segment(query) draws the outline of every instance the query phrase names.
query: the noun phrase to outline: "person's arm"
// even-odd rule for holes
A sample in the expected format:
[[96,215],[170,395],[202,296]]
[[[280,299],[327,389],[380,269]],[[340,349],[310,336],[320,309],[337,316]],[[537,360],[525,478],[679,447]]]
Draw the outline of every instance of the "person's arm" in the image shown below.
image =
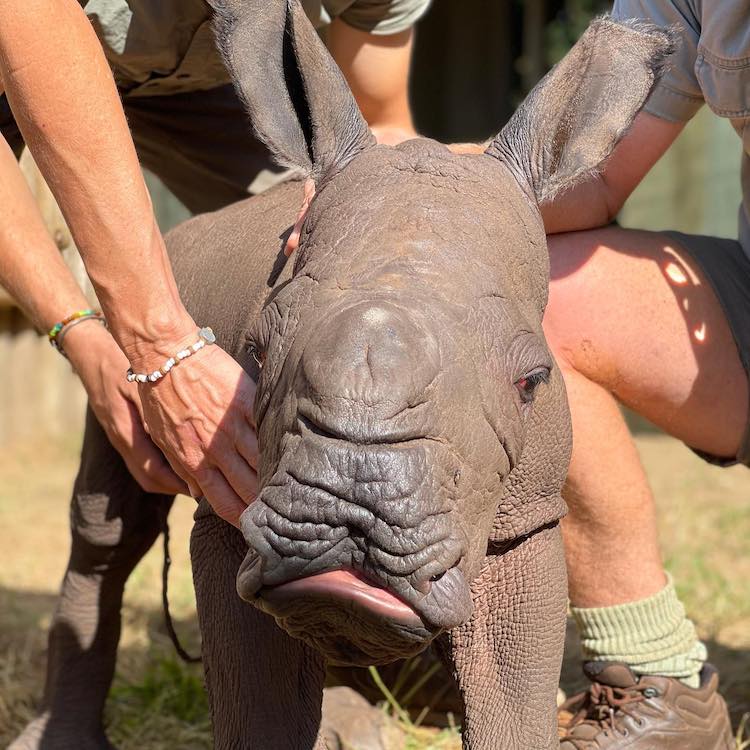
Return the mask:
[[[547,234],[551,234],[596,228],[610,223],[616,216],[629,196],[670,146],[685,126],[686,122],[674,122],[654,116],[644,111],[636,117],[630,130],[620,142],[598,173],[555,197],[553,201],[540,207]],[[487,144],[460,143],[448,145],[451,151],[458,154],[481,154],[486,150]]]
[[685,122],[671,122],[642,111],[636,118],[630,130],[617,146],[599,173],[558,196],[550,203],[542,206],[541,210],[547,234],[589,229],[606,225],[614,219],[629,196],[674,141],[684,127]]
[[0,5],[0,72],[13,113],[35,158],[61,206],[119,343],[133,359],[149,355],[155,341],[192,334],[194,325],[181,304],[166,258],[114,81],[100,45],[77,0],[5,0]]
[[[184,346],[197,340],[197,327],[180,300],[113,79],[98,40],[77,0],[4,0],[0,5],[0,77],[19,126],[66,218],[115,337],[136,372],[152,372]],[[257,491],[257,478],[252,467],[257,449],[252,423],[253,382],[227,353],[212,345],[155,385],[140,386],[140,394],[151,436],[195,494],[205,494],[218,514],[234,523]]]
[[[14,156],[4,139],[0,135],[0,204],[4,208],[0,231],[0,284],[12,295],[39,330],[46,331],[73,312],[87,308],[88,303],[48,233]],[[115,448],[121,453],[132,475],[146,491],[158,493],[174,493],[184,491],[184,486],[144,430],[137,388],[122,379],[122,370],[128,366],[125,357],[108,331],[97,322],[88,322],[70,329],[65,335],[65,352],[87,391],[89,403]]]
[[409,106],[408,88],[413,36],[413,29],[408,29],[394,34],[378,35],[354,28],[341,19],[334,19],[328,31],[327,41],[329,50],[345,76],[363,115],[380,142],[393,144],[416,136]]

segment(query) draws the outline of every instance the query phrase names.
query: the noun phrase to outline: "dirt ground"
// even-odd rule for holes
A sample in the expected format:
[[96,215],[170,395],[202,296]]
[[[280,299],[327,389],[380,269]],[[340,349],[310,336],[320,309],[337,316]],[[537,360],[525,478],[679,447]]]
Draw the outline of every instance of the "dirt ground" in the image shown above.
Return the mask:
[[[740,467],[724,470],[707,466],[679,444],[660,435],[644,434],[637,441],[658,499],[665,562],[722,675],[722,690],[728,701],[736,728],[750,708],[750,472]],[[78,440],[66,442],[18,446],[0,453],[0,551],[0,747],[5,747],[32,715],[43,685],[45,634],[68,552],[67,501],[77,462]],[[122,750],[210,749],[210,735],[200,667],[186,667],[176,658],[166,635],[160,605],[161,550],[153,549],[128,582],[124,612],[124,628],[115,686],[108,704],[107,720],[110,736]],[[171,601],[177,628],[189,650],[199,649],[187,548],[193,501],[180,497],[172,514],[174,564],[171,579]],[[459,747],[456,731],[423,734],[413,729],[406,740],[408,750],[447,750]],[[575,637],[570,631],[562,686],[571,691],[579,681]],[[738,748],[750,747],[749,731],[744,742],[738,739]]]

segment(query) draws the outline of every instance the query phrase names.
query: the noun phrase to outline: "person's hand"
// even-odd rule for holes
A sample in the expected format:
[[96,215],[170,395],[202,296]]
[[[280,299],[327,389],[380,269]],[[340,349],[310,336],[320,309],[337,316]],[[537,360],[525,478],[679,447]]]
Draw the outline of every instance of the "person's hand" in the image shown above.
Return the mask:
[[[206,347],[171,370],[168,375],[155,383],[147,383],[139,386],[146,421],[151,437],[164,453],[174,469],[185,480],[193,497],[204,496],[218,515],[233,525],[238,525],[240,515],[255,498],[258,492],[257,465],[257,442],[252,414],[256,388],[255,384],[234,359],[217,345]],[[184,339],[176,341],[158,362],[150,355],[146,367],[138,361],[132,362],[135,372],[151,372],[181,348],[197,341],[197,331]]]
[[136,385],[127,382],[125,376],[128,365],[127,359],[107,330],[99,324],[92,321],[77,326],[68,332],[64,341],[65,350],[74,368],[80,377],[89,397],[89,404],[112,444],[123,458],[131,474],[146,492],[164,494],[187,493],[187,487],[171,468],[164,456],[149,437],[145,429],[141,404]]
[[298,212],[294,225],[285,245],[284,254],[288,257],[298,248],[302,227],[311,204],[316,192],[315,182],[309,178],[304,182],[304,193],[302,205]]

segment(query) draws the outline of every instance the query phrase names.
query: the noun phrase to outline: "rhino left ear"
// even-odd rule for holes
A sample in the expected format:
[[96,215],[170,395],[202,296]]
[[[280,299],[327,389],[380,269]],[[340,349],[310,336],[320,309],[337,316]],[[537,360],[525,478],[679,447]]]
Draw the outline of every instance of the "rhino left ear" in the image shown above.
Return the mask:
[[627,131],[659,78],[665,62],[674,49],[673,35],[667,30],[638,21],[616,22],[607,16],[593,21],[579,40],[562,60],[534,88],[508,123],[490,145],[486,153],[502,161],[510,168],[526,191],[541,205],[593,172],[604,162]]
[[216,15],[215,27],[218,45],[236,88],[246,106],[256,133],[280,163],[302,169],[319,184],[340,170],[359,153],[375,144],[375,140],[359,110],[346,81],[314,29],[298,0],[208,0]]

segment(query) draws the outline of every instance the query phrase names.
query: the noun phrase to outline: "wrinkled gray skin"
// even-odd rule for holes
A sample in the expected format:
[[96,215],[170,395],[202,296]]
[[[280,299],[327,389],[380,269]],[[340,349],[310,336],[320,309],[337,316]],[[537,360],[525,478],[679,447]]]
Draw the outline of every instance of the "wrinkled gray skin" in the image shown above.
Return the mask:
[[[538,205],[590,173],[607,157],[645,100],[669,48],[669,37],[654,29],[596,21],[563,62],[540,83],[484,155],[459,156],[426,139],[391,147],[376,146],[346,86],[296,3],[237,1],[221,3],[220,37],[227,60],[260,134],[283,161],[300,166],[316,178],[317,190],[293,264],[279,252],[302,196],[299,182],[188,222],[169,235],[168,244],[184,298],[196,320],[213,325],[220,341],[259,382],[256,410],[261,450],[261,494],[242,516],[242,534],[218,519],[204,501],[198,508],[191,548],[216,748],[316,749],[326,660],[359,664],[385,662],[417,652],[435,638],[465,702],[464,747],[539,750],[556,747],[555,695],[563,644],[566,586],[559,522],[565,509],[560,494],[569,456],[570,430],[562,381],[545,344],[541,323],[547,295],[548,261]],[[144,495],[90,416],[73,502],[73,552],[52,630],[44,715],[13,748],[106,748],[100,711],[114,670],[122,589],[129,572],[153,542],[171,499]],[[354,570],[410,605],[418,616],[404,623],[324,595],[284,598],[273,587],[305,576],[343,568]],[[518,382],[531,372],[549,374],[522,399]]]

